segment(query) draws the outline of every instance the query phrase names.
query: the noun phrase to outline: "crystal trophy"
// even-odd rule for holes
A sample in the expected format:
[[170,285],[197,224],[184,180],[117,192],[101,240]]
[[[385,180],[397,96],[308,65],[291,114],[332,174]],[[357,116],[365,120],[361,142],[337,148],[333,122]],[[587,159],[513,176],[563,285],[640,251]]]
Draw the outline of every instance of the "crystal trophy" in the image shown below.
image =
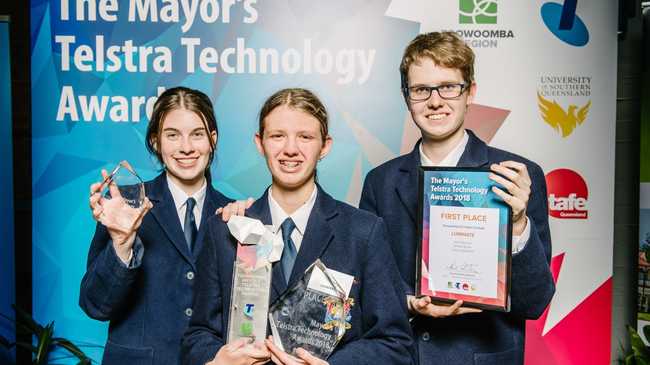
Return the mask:
[[[262,341],[266,337],[267,317],[269,302],[272,267],[270,262],[258,268],[254,268],[241,260],[236,260],[234,265],[232,289],[228,327],[227,343],[243,338],[249,339],[251,341]],[[238,256],[250,246],[238,245]]]
[[143,206],[145,198],[145,190],[143,181],[127,161],[121,161],[113,170],[107,178],[103,180],[101,193],[108,199],[113,199],[116,191],[111,188],[116,186],[120,196],[126,204],[133,208],[138,209]]
[[[319,259],[305,271],[304,276],[290,289],[273,303],[270,309],[269,320],[275,343],[285,352],[293,354],[297,348],[301,347],[320,359],[324,360],[329,357],[350,326],[350,310],[354,303],[353,298],[347,298],[345,292]],[[311,282],[314,275],[323,278],[332,290],[328,290],[329,294],[315,289]],[[331,295],[333,291],[337,295]]]
[[260,220],[239,216],[233,216],[228,223],[229,232],[238,240],[236,257],[233,270],[232,289],[227,334],[227,344],[242,338],[252,341],[263,341],[266,337],[272,270],[272,262],[278,261],[281,256],[283,245],[281,237],[276,237]]

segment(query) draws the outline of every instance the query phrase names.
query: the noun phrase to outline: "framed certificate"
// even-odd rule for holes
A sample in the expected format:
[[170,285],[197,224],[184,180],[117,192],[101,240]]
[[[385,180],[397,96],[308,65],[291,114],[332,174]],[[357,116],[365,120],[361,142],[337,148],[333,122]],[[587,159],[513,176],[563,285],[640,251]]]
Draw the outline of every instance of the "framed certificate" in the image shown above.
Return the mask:
[[511,208],[490,189],[497,183],[489,179],[490,169],[441,167],[421,167],[419,173],[417,269],[416,274],[416,295],[426,295],[439,302],[452,302],[463,300],[463,306],[507,312],[510,306],[509,299],[512,237]]

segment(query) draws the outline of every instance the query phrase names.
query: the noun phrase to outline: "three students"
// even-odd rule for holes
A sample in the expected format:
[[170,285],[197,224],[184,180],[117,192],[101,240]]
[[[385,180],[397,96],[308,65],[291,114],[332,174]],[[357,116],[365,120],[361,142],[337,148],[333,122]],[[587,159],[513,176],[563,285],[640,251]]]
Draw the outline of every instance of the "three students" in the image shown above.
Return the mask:
[[[87,271],[82,283],[80,305],[91,317],[111,321],[104,362],[150,363],[189,364],[263,364],[269,361],[279,364],[400,364],[421,363],[474,364],[523,363],[524,320],[538,317],[549,302],[555,290],[549,268],[551,246],[543,171],[537,164],[515,154],[489,147],[464,126],[465,114],[476,93],[473,52],[458,36],[449,32],[420,34],[406,48],[400,68],[404,101],[423,137],[410,153],[387,162],[367,174],[360,205],[369,214],[330,197],[316,181],[317,164],[332,148],[326,109],[314,94],[304,89],[282,89],[268,98],[261,109],[255,143],[272,176],[270,188],[244,213],[273,227],[273,233],[284,239],[283,259],[273,265],[271,303],[295,283],[317,258],[329,268],[355,277],[349,297],[354,298],[348,331],[326,362],[302,350],[287,355],[269,339],[252,344],[239,341],[225,345],[233,270],[237,244],[221,217],[213,216],[212,212],[230,201],[211,187],[207,172],[213,156],[217,131],[211,104],[202,93],[183,88],[169,89],[157,101],[147,135],[148,146],[164,166],[165,172],[146,185],[148,201],[140,211],[124,210],[97,194],[101,182],[91,186],[91,209],[99,224],[90,250]],[[512,309],[509,313],[483,312],[462,306],[462,301],[450,306],[436,304],[429,298],[414,295],[416,244],[417,166],[491,167],[493,180],[505,188],[494,190],[513,210]],[[118,216],[126,211],[127,223],[120,226]]]

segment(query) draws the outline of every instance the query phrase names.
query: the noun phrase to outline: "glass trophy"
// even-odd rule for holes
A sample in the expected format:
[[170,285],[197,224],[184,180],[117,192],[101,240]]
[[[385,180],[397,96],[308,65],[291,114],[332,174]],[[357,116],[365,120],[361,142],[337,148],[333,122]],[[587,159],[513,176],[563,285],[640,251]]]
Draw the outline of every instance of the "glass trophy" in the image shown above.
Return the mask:
[[117,187],[118,190],[121,197],[130,207],[138,209],[143,206],[145,198],[145,190],[143,181],[127,161],[121,161],[113,170],[107,178],[103,181],[101,194],[108,199],[112,199],[111,188],[113,186]]
[[[346,293],[332,276],[328,274],[327,268],[318,260],[305,271],[304,276],[290,289],[277,300],[270,308],[269,321],[276,345],[289,354],[294,354],[297,348],[301,347],[317,357],[324,360],[329,357],[350,326],[350,310],[354,303],[352,298],[346,298]],[[316,290],[312,284],[312,276],[324,277],[332,290],[328,290],[328,293]],[[334,291],[338,295],[331,295]],[[315,271],[320,271],[317,276]]]
[[234,263],[232,289],[228,325],[227,344],[242,338],[252,341],[263,341],[266,336],[272,269],[271,263],[265,260],[257,261],[257,254],[264,245],[246,245],[238,244],[237,257]]

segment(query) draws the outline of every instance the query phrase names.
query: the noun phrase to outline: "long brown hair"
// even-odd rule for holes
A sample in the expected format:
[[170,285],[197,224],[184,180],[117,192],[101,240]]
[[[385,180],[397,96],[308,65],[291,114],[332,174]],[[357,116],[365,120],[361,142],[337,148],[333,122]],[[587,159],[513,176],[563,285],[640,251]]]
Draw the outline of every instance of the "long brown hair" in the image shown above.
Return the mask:
[[160,144],[162,129],[162,125],[167,114],[174,110],[181,109],[191,111],[197,114],[202,121],[208,133],[208,137],[211,149],[208,162],[205,173],[209,178],[209,169],[213,159],[216,148],[216,144],[211,137],[212,131],[218,136],[218,130],[217,123],[212,103],[207,95],[200,91],[184,87],[175,87],[167,90],[161,94],[154,105],[152,115],[147,128],[146,137],[146,145],[147,149],[151,154],[155,155],[160,164],[164,166],[163,160],[160,151]]

